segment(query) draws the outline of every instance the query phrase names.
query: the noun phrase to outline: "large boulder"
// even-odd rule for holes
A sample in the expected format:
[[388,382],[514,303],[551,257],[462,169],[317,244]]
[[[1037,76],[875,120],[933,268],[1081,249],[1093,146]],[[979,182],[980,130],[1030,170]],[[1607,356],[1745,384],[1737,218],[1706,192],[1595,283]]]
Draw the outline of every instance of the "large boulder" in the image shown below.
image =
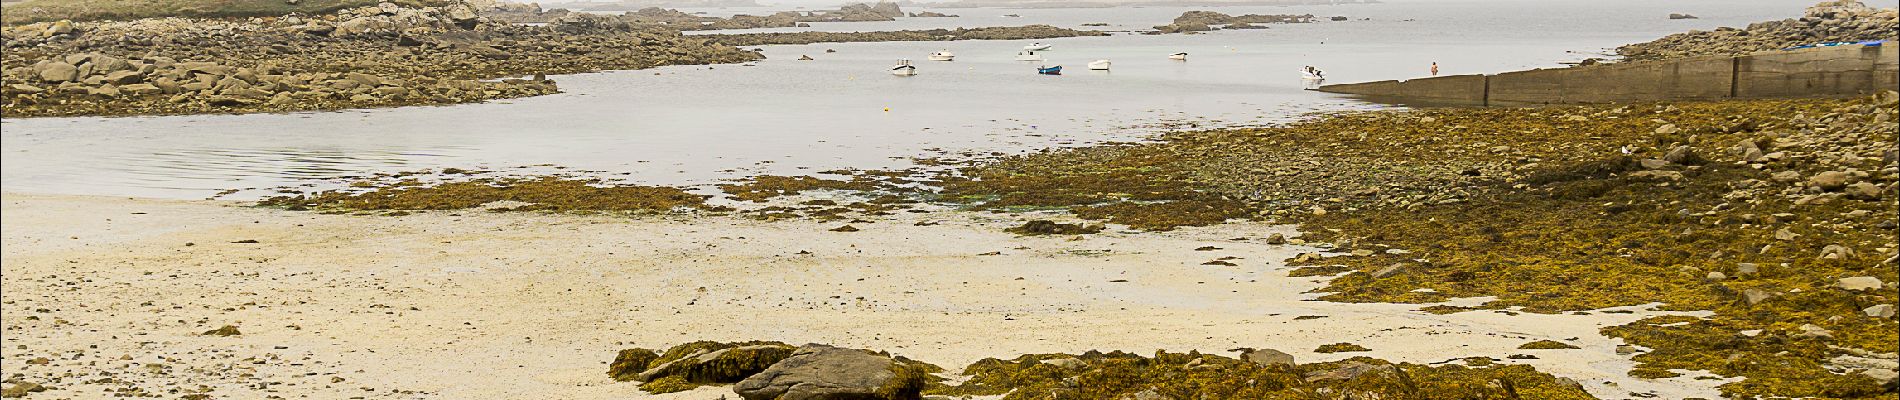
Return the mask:
[[867,351],[812,344],[801,347],[790,357],[734,385],[734,391],[746,400],[861,400],[865,399],[896,400],[920,399],[926,373],[920,367],[909,365],[886,356]]
[[49,82],[65,82],[77,80],[79,70],[75,65],[61,61],[50,61],[34,65],[34,69],[40,79]]

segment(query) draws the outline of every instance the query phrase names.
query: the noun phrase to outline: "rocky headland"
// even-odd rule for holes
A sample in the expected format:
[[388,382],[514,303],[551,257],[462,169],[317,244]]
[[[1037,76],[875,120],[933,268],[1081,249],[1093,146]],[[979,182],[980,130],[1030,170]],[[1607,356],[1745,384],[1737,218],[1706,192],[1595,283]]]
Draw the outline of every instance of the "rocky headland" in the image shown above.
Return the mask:
[[595,23],[590,20],[562,21],[538,27],[499,23],[480,16],[483,7],[465,2],[442,7],[409,8],[387,3],[380,6],[350,9],[329,15],[236,19],[157,18],[118,22],[49,22],[0,28],[6,52],[0,63],[8,84],[0,89],[7,117],[272,112],[459,103],[550,94],[559,90],[541,75],[686,64],[732,63],[759,59],[759,54],[683,36],[675,31]]
[[1823,2],[1808,8],[1802,17],[1754,23],[1740,29],[1725,27],[1710,31],[1694,31],[1671,35],[1653,41],[1620,46],[1616,52],[1630,60],[1656,60],[1708,55],[1736,55],[1824,43],[1865,41],[1885,39],[1892,40],[1900,35],[1900,13],[1892,8],[1880,9],[1868,6],[1857,0],[1839,0]]

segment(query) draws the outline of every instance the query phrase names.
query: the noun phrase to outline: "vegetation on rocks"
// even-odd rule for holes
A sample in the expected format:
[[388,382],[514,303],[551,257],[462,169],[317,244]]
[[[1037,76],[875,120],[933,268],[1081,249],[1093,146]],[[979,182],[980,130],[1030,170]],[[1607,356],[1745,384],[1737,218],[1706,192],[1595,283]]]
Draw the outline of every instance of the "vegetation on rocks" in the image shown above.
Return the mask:
[[905,41],[1008,40],[1038,39],[1087,36],[1108,36],[1105,32],[1062,28],[1046,25],[1029,25],[1025,26],[889,31],[859,32],[793,32],[695,35],[718,43],[737,46],[819,43],[824,42],[880,42]]
[[1852,42],[1895,38],[1900,35],[1900,13],[1891,8],[1881,9],[1870,7],[1857,0],[1831,0],[1809,7],[1801,18],[1755,23],[1741,29],[1725,27],[1710,31],[1695,31],[1670,35],[1654,41],[1620,46],[1616,51],[1630,60],[1655,60],[1707,55],[1733,55],[1788,48],[1797,46],[1833,42]]
[[442,7],[406,8],[389,3],[316,16],[292,15],[241,20],[159,18],[120,22],[49,22],[0,28],[5,50],[0,69],[8,84],[0,87],[0,98],[8,117],[269,112],[459,103],[556,93],[557,87],[541,75],[681,64],[733,63],[758,59],[759,54],[682,36],[675,31],[565,23],[536,27],[491,22],[480,15],[483,5],[460,1]]
[[170,17],[213,18],[254,17],[272,17],[296,13],[309,14],[321,14],[349,8],[376,6],[383,1],[409,7],[439,6],[448,2],[444,0],[222,0],[215,1],[197,0],[28,0],[7,5],[2,21],[8,25],[65,20],[76,21],[117,20]]
[[634,185],[618,185],[586,180],[541,177],[537,178],[486,178],[430,184],[411,179],[390,183],[365,182],[356,190],[334,190],[269,198],[259,202],[259,206],[282,207],[293,210],[327,210],[350,211],[379,210],[456,210],[498,205],[497,211],[637,211],[658,212],[684,208],[702,207],[705,198],[677,188]]
[[1297,15],[1271,15],[1249,14],[1236,16],[1212,11],[1189,11],[1176,18],[1169,24],[1155,27],[1157,33],[1177,33],[1209,31],[1223,29],[1259,29],[1263,28],[1252,24],[1297,23],[1308,23],[1313,22],[1315,17],[1311,14]]
[[1574,382],[1540,373],[1525,365],[1484,366],[1396,364],[1364,357],[1332,362],[1291,365],[1255,363],[1217,355],[1158,352],[1153,358],[1119,352],[1091,352],[1079,355],[1053,354],[1024,355],[1011,360],[987,359],[976,362],[963,371],[970,378],[959,385],[938,390],[940,394],[989,396],[1003,395],[1002,399],[1099,399],[1144,398],[1187,399],[1216,398],[1356,398],[1419,399],[1593,399]]

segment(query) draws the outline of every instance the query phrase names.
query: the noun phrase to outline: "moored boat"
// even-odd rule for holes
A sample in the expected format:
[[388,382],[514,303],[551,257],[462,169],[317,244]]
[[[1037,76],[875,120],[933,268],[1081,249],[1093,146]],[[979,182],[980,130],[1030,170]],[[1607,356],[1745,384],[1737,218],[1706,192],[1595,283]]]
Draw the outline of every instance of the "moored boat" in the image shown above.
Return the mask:
[[953,61],[955,56],[955,55],[947,50],[937,52],[933,53],[928,56],[928,60],[933,61]]
[[1088,69],[1093,70],[1105,71],[1109,70],[1111,65],[1111,61],[1106,59],[1102,59],[1091,62],[1087,64]]
[[891,70],[891,74],[899,76],[913,76],[917,74],[916,67],[912,65],[910,59],[900,59],[895,66]]
[[1050,49],[1054,45],[1050,44],[1045,44],[1038,42],[1027,45],[1022,48],[1027,51],[1042,51]]
[[1060,75],[1063,67],[1059,65],[1054,66],[1046,66],[1038,67],[1037,72],[1038,74],[1047,75]]
[[1174,60],[1185,61],[1187,58],[1187,53],[1183,52],[1173,54],[1168,57],[1169,59]]

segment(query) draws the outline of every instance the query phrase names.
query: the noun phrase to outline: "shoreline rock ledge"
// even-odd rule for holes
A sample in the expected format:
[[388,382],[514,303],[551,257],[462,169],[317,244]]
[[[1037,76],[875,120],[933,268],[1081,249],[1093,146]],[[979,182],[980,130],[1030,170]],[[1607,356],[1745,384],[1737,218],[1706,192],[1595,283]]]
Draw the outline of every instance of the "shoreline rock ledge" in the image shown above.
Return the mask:
[[854,400],[858,399],[909,400],[920,399],[925,382],[925,372],[888,357],[867,351],[814,344],[801,347],[791,356],[740,382],[732,389],[745,400]]

